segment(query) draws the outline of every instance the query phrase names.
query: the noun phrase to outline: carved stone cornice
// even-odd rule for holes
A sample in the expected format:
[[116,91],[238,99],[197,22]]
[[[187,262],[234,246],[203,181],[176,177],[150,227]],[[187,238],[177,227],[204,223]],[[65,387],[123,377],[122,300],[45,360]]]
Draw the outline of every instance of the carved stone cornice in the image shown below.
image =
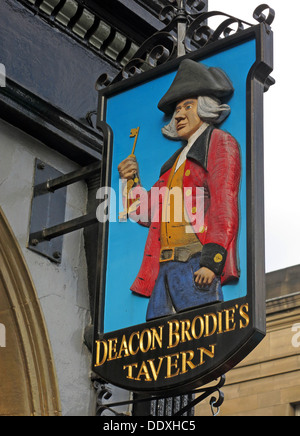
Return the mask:
[[122,26],[117,26],[118,19],[116,18],[113,23],[109,18],[111,16],[103,11],[101,15],[101,7],[98,12],[89,7],[88,2],[83,0],[42,0],[16,0],[52,26],[67,34],[74,39],[78,43],[95,52],[107,62],[119,69],[129,61],[137,50],[140,44],[144,40],[135,41],[135,31],[130,35],[123,30]]

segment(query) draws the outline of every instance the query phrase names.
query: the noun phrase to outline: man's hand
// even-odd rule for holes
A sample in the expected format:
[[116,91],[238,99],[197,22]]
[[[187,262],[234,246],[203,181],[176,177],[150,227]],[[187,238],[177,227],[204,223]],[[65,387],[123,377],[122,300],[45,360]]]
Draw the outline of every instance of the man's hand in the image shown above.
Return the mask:
[[139,172],[138,164],[134,155],[130,155],[123,161],[119,164],[118,168],[119,174],[121,179],[124,179],[129,180],[134,178]]
[[215,273],[209,269],[205,267],[203,267],[194,273],[195,279],[195,283],[199,285],[200,286],[206,285],[207,286],[211,285],[213,281],[216,277]]

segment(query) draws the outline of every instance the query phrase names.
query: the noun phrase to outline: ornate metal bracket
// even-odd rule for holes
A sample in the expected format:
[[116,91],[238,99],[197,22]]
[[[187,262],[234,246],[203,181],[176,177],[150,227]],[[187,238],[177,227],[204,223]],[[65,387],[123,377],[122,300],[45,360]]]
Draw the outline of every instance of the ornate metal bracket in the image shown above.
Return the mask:
[[[225,383],[225,376],[223,375],[219,380],[217,384],[212,386],[196,389],[188,393],[190,398],[194,398],[183,407],[175,411],[173,408],[173,413],[167,416],[183,416],[201,402],[210,396],[210,405],[213,417],[219,414],[220,408],[224,401],[224,395],[221,390]],[[96,378],[94,381],[94,387],[97,392],[97,410],[96,415],[101,417],[104,412],[109,412],[116,416],[126,416],[126,414],[118,412],[114,409],[116,407],[136,404],[142,402],[155,402],[161,400],[168,400],[162,396],[153,396],[141,398],[120,402],[107,403],[105,400],[109,400],[111,398],[112,394],[109,388],[105,382]],[[155,407],[152,408],[151,416],[157,416],[155,413]],[[175,394],[169,397],[170,399],[174,399],[179,396]],[[212,395],[216,393],[216,397]]]
[[[61,236],[98,223],[95,210],[80,217],[65,222],[66,194],[66,187],[79,181],[87,181],[92,177],[100,173],[102,163],[98,161],[67,174],[62,174],[58,171],[42,162],[38,160],[36,162],[34,188],[30,221],[30,231],[28,245],[29,249],[39,254],[48,258],[55,263],[61,263],[63,241]],[[97,127],[102,133],[104,143],[111,141],[111,131],[108,125],[103,122],[99,122]],[[108,186],[105,182],[103,185]]]
[[[98,79],[96,85],[98,91],[104,87],[136,75],[142,72],[153,68],[175,58],[204,47],[222,38],[226,38],[247,28],[255,25],[222,12],[215,11],[209,12],[203,12],[207,4],[201,0],[168,0],[170,4],[166,6],[160,11],[159,19],[167,26],[161,31],[157,32],[143,43],[136,53],[133,59],[131,59],[115,78],[111,78],[106,74],[102,74]],[[268,33],[271,29],[271,25],[275,17],[275,11],[266,4],[262,4],[255,9],[253,17],[257,22],[262,23],[266,26]],[[209,19],[214,17],[225,18],[214,31],[208,24]]]
[[43,162],[36,160],[35,171],[34,190],[32,204],[30,224],[30,233],[29,237],[28,248],[33,251],[48,258],[55,263],[61,263],[62,249],[63,241],[61,236],[97,222],[95,213],[88,214],[72,220],[65,222],[66,196],[66,190],[68,186],[78,181],[85,180],[94,175],[100,172],[101,162],[96,162],[73,172],[68,174],[62,174],[50,166]]

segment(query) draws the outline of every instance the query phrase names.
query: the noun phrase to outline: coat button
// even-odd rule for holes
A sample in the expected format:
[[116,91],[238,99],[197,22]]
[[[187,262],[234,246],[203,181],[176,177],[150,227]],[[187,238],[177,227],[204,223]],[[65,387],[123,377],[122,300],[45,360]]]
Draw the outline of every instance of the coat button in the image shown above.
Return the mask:
[[190,176],[191,172],[192,171],[188,170],[185,172],[185,176],[188,176],[186,177]]
[[196,214],[197,210],[196,206],[195,208],[194,206],[191,211],[193,213],[191,214]]
[[187,189],[189,190],[186,190],[186,195],[187,197],[191,196],[192,192],[191,189]]
[[219,252],[214,258],[214,262],[217,263],[221,263],[223,259],[223,257]]

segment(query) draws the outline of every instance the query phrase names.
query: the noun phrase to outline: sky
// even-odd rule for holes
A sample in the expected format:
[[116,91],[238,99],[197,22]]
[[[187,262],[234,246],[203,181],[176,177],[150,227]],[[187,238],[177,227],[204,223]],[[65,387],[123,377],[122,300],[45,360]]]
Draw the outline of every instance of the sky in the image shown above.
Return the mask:
[[[264,145],[265,167],[265,235],[266,257],[266,273],[300,264],[300,206],[298,189],[300,174],[300,140],[297,136],[295,129],[299,91],[296,81],[298,67],[297,63],[299,38],[299,21],[300,3],[293,0],[290,8],[281,0],[269,0],[268,5],[275,10],[276,15],[272,27],[274,34],[274,70],[271,75],[276,80],[276,84],[270,88],[268,92],[264,94]],[[222,11],[251,23],[256,23],[252,16],[256,7],[264,2],[257,0],[209,0],[209,11]]]

